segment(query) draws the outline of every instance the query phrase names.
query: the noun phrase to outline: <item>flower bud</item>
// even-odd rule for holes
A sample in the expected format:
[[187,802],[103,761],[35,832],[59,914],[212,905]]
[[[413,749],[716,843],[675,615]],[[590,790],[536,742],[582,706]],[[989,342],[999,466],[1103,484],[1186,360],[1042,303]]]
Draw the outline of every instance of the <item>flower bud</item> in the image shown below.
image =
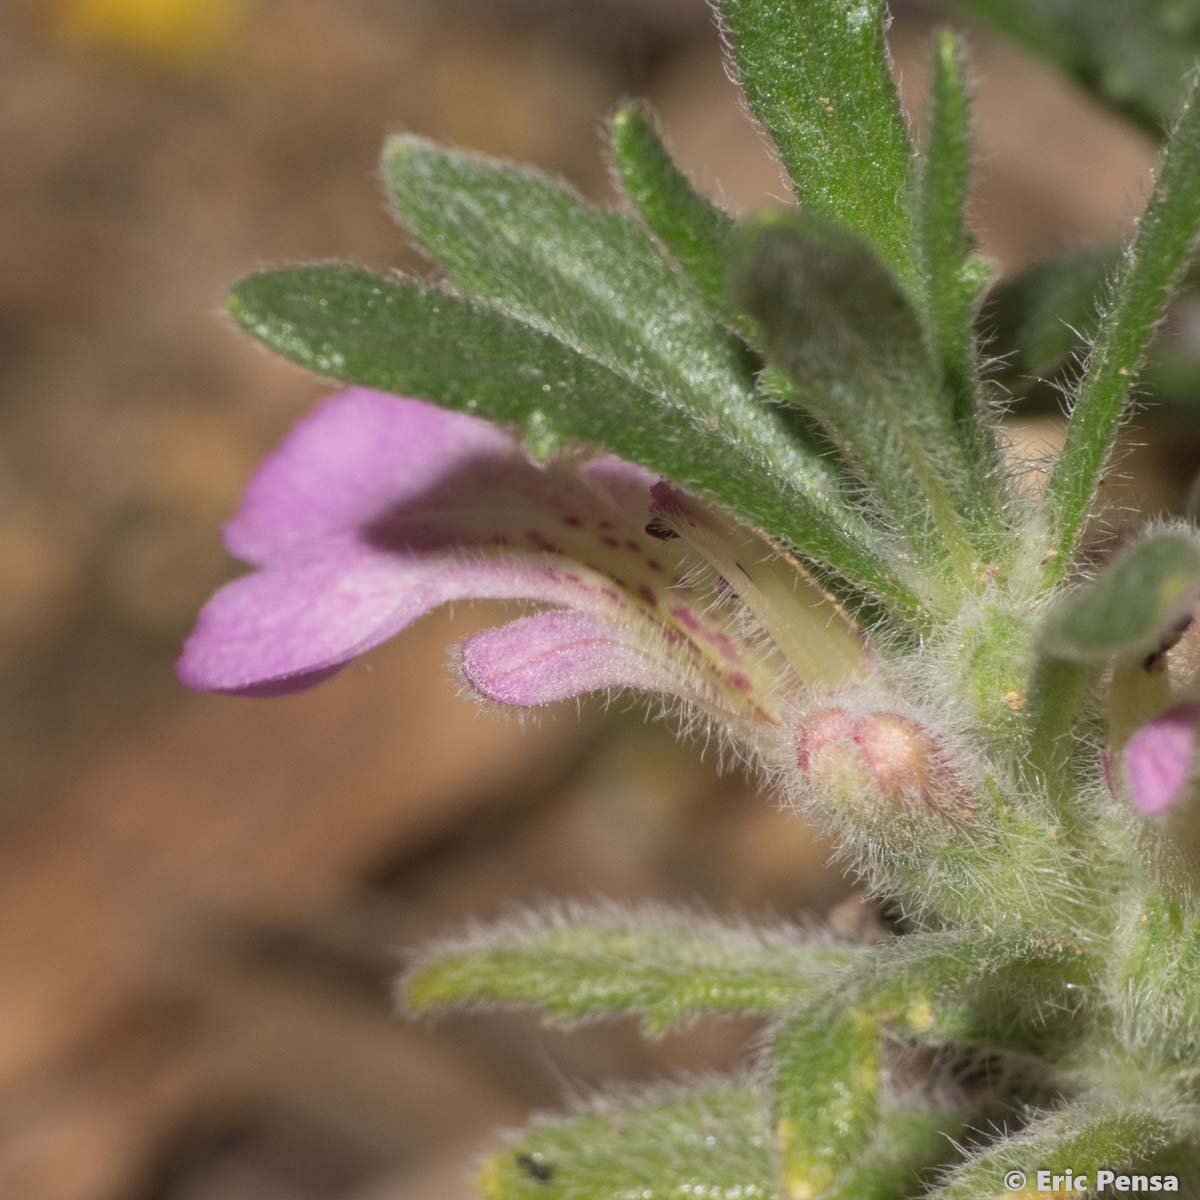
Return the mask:
[[913,721],[893,713],[881,712],[862,719],[856,725],[854,737],[862,755],[882,791],[889,799],[898,800],[908,797],[927,797],[934,781],[939,755],[932,738]]
[[795,743],[796,763],[806,780],[826,790],[847,796],[878,797],[894,807],[919,802],[935,805],[949,778],[943,753],[930,733],[909,717],[891,711],[872,711],[857,715],[838,707],[825,707],[811,712],[802,720]]
[[830,745],[849,744],[853,742],[854,720],[846,711],[838,708],[825,708],[810,713],[802,723],[796,743],[797,764],[802,772],[807,772],[812,764],[813,757]]

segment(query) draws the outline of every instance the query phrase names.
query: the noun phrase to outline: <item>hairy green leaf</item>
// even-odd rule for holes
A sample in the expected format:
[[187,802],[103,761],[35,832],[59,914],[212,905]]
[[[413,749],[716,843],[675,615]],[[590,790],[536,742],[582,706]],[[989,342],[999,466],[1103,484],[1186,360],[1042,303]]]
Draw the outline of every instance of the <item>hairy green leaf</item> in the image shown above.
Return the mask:
[[1041,654],[1036,659],[1032,670],[1023,714],[1029,731],[1027,765],[1040,776],[1058,820],[1066,824],[1076,820],[1076,794],[1071,786],[1073,726],[1088,702],[1100,674],[1097,664],[1069,660],[1050,654]]
[[1069,660],[1100,663],[1117,656],[1145,655],[1155,650],[1176,624],[1189,616],[1200,594],[1200,540],[1188,533],[1169,532],[1154,535],[1119,552],[1097,577],[1062,600],[1043,623],[1040,639],[1043,652]]
[[983,19],[1068,75],[1113,108],[1139,123],[1153,137],[1161,136],[1166,120],[1176,111],[1184,91],[1186,76],[1200,56],[1200,4],[1195,0],[1015,0],[952,0],[960,9]]
[[920,294],[918,254],[909,209],[911,151],[904,120],[889,71],[884,35],[883,0],[721,0],[717,6],[730,40],[732,60],[751,108],[773,139],[803,207],[849,229],[867,242],[913,296]]
[[[957,929],[908,935],[885,942],[863,954],[838,981],[838,995],[846,1007],[868,1014],[886,1014],[892,1028],[912,1036],[966,1043],[977,1042],[1043,1052],[1048,1039],[1059,1039],[1059,1050],[1065,1046],[1061,1027],[1074,1016],[1074,1006],[1062,1002],[1064,979],[1076,987],[1091,967],[1060,939],[1035,935],[1019,928],[1004,932]],[[1016,878],[1005,881],[990,863],[984,867],[993,878],[974,883],[1011,894],[1034,887],[1027,876],[1046,867],[1012,844],[993,857],[1017,858],[1011,869]],[[1053,906],[1054,917],[1062,919],[1063,909]],[[1017,906],[1009,899],[1009,911]]]
[[1032,1124],[1027,1130],[993,1145],[953,1172],[942,1185],[930,1192],[930,1200],[974,1200],[1016,1194],[1024,1196],[1081,1194],[1085,1188],[1069,1190],[1063,1186],[1039,1188],[1037,1181],[1038,1170],[1064,1176],[1069,1172],[1088,1177],[1092,1190],[1097,1185],[1097,1171],[1142,1168],[1179,1135],[1163,1097],[1158,1099],[1157,1110],[1153,1098],[1142,1106],[1122,1107],[1114,1089],[1113,1098],[1095,1096],[1086,1098]]
[[955,1141],[963,1131],[963,1121],[952,1113],[934,1108],[904,1108],[881,1112],[875,1136],[859,1158],[844,1169],[830,1188],[821,1194],[823,1200],[904,1200],[924,1193],[924,1184],[957,1155]]
[[762,413],[735,346],[688,289],[643,226],[625,215],[594,209],[566,185],[530,170],[477,155],[451,151],[417,137],[390,138],[384,152],[383,167],[396,216],[441,264],[456,288],[485,300],[609,367],[651,393],[667,392],[701,411],[713,410],[731,419],[745,411],[753,422]]
[[992,476],[998,465],[996,436],[983,402],[979,379],[974,320],[988,272],[985,264],[973,254],[975,240],[966,227],[965,214],[971,171],[971,137],[968,88],[962,47],[954,34],[944,30],[935,40],[928,142],[921,164],[919,206],[921,246],[929,291],[929,313],[933,347],[941,366],[945,390],[966,451],[985,476]]
[[879,1019],[868,1012],[823,1003],[804,1009],[776,1028],[770,1055],[773,1109],[784,1195],[792,1196],[823,1196],[847,1167],[857,1160],[872,1140],[876,1127],[882,1071]]
[[652,1035],[699,1014],[768,1013],[781,1010],[809,995],[857,953],[852,948],[805,940],[797,929],[745,927],[656,907],[628,912],[615,908],[576,906],[546,915],[531,914],[429,949],[406,975],[400,993],[409,1010],[498,1005],[542,1008],[550,1018],[569,1021],[592,1016],[636,1013]]
[[312,267],[251,275],[236,286],[229,299],[230,311],[243,328],[286,357],[324,375],[395,393],[418,395],[441,405],[518,426],[544,445],[583,441],[601,447],[713,498],[757,526],[770,531],[880,599],[897,613],[914,613],[919,606],[912,592],[884,563],[859,521],[838,519],[777,471],[765,468],[761,456],[716,414],[702,414],[640,391],[625,378],[549,336],[491,308],[398,276],[382,276],[347,267]]
[[623,105],[613,117],[612,142],[615,165],[621,184],[648,227],[673,257],[714,315],[744,336],[752,339],[755,333],[754,323],[732,303],[727,286],[729,253],[736,226],[731,216],[697,191],[672,158],[654,126],[653,118],[641,105]]
[[1053,375],[1071,356],[1083,351],[1096,324],[1104,283],[1115,274],[1120,258],[1116,248],[1097,245],[1058,259],[1037,263],[1025,271],[1001,283],[988,298],[986,320],[994,333],[989,348],[998,356],[1002,382],[1008,390],[1023,392],[1042,377]]
[[447,270],[453,285],[546,333],[625,378],[652,402],[688,410],[697,420],[713,425],[802,493],[806,500],[845,526],[857,523],[844,498],[850,480],[834,455],[757,394],[745,348],[719,324],[644,227],[624,214],[599,211],[558,180],[482,156],[449,151],[417,137],[392,138],[384,152],[384,168],[397,216]]
[[651,397],[662,397],[724,427],[829,506],[841,504],[838,474],[820,453],[797,446],[778,416],[760,402],[738,346],[686,285],[643,226],[623,214],[598,211],[563,184],[528,170],[474,155],[452,152],[415,137],[391,138],[384,153],[384,170],[397,216],[446,269],[455,288],[485,300],[609,368]]
[[1119,1027],[1123,1041],[1144,1057],[1164,1056],[1175,1062],[1193,1062],[1200,1053],[1200,914],[1194,901],[1181,904],[1150,896],[1128,910],[1123,951],[1110,965],[1109,987],[1118,1001]]
[[477,1188],[485,1200],[612,1200],[616,1197],[636,1197],[640,1200],[677,1200],[688,1195],[718,1200],[776,1200],[775,1178],[769,1143],[767,1110],[762,1097],[749,1089],[728,1085],[712,1091],[658,1096],[600,1107],[583,1116],[533,1126],[501,1153],[485,1161],[477,1175]]
[[1063,449],[1047,488],[1044,502],[1050,540],[1046,573],[1050,582],[1059,579],[1073,561],[1076,545],[1091,510],[1097,484],[1108,458],[1132,386],[1154,332],[1187,267],[1200,226],[1200,109],[1191,93],[1171,139],[1152,194],[1116,282],[1111,307],[1104,315],[1076,395]]
[[791,386],[779,394],[799,404],[815,417],[877,494],[887,515],[907,536],[915,554],[934,567],[950,559],[961,580],[972,580],[981,559],[968,534],[964,513],[971,514],[978,496],[950,415],[937,399],[940,382],[927,350],[919,317],[884,267],[862,241],[818,217],[778,209],[758,216],[746,225],[736,259],[735,281],[738,297],[761,326],[769,360],[785,373]]

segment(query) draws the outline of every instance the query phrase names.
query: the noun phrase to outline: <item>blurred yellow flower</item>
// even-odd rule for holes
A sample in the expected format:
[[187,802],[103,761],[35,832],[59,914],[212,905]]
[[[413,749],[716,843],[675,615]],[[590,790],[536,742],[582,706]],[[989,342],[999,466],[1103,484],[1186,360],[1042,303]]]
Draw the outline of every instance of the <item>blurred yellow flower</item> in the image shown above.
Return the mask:
[[71,40],[124,48],[175,66],[190,67],[211,59],[231,38],[242,16],[243,0],[57,0],[58,27],[63,36]]

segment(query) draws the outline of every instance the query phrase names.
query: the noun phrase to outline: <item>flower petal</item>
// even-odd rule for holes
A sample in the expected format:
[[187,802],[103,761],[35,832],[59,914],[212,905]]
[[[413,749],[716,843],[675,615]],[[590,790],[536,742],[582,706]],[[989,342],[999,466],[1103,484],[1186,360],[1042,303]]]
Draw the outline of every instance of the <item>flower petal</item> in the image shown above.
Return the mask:
[[440,605],[462,599],[529,599],[586,605],[594,600],[581,573],[565,574],[552,563],[533,556],[521,558],[467,556],[453,553],[419,554],[390,553],[350,543],[324,557],[258,570],[219,589],[202,611],[177,667],[181,680],[194,689],[252,695],[276,695],[313,686],[362,653],[392,637],[421,616]]
[[648,659],[622,640],[620,628],[592,614],[558,609],[527,617],[470,638],[461,648],[460,667],[469,685],[487,699],[527,708],[596,691],[627,687],[659,692],[678,692],[678,685],[665,670],[655,669]]
[[574,475],[578,485],[564,488],[563,474],[532,465],[512,437],[484,420],[415,400],[355,387],[330,397],[294,426],[278,449],[264,460],[247,488],[241,507],[224,532],[230,554],[251,565],[262,565],[310,545],[365,529],[392,541],[435,518],[443,536],[453,541],[465,532],[454,519],[480,506],[489,509],[505,494],[535,507],[554,501],[565,519],[576,517],[595,497],[579,476],[592,480],[608,499],[644,523],[649,505],[648,490],[655,476],[611,456],[595,459]]
[[219,590],[202,613],[177,668],[184,682],[199,689],[267,696],[312,685],[442,603],[469,598],[518,598],[592,614],[621,647],[628,681],[635,662],[648,672],[637,685],[675,689],[733,720],[775,722],[772,694],[779,664],[767,661],[711,602],[712,595],[690,582],[683,547],[657,542],[646,534],[653,475],[613,457],[534,464],[512,438],[481,419],[361,388],[333,396],[297,425],[251,481],[241,508],[227,530],[229,550],[260,570]]
[[354,387],[330,397],[294,426],[278,449],[264,460],[248,487],[240,509],[226,529],[226,544],[231,554],[249,564],[262,564],[307,541],[343,534],[367,525],[412,500],[419,500],[447,478],[470,470],[473,461],[516,461],[520,456],[511,438],[482,420],[440,409],[426,403]]
[[1200,729],[1200,704],[1184,703],[1164,712],[1136,731],[1125,746],[1122,759],[1124,775],[1135,804],[1143,815],[1161,814],[1175,805],[1185,793],[1193,772]]

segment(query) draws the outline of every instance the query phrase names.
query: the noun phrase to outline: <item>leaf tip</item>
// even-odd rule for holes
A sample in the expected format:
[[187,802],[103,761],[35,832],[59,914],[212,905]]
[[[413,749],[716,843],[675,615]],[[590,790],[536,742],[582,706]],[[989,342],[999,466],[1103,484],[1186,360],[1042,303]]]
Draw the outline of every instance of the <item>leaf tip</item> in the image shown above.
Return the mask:
[[655,118],[649,105],[643,101],[632,99],[625,99],[617,106],[610,119],[610,138],[617,161],[618,170],[623,170],[624,160],[644,154],[647,143],[656,141]]
[[397,170],[402,164],[415,158],[422,152],[436,150],[436,143],[429,139],[410,132],[393,133],[385,139],[381,155],[381,163],[385,171],[391,173]]
[[940,71],[950,74],[957,74],[961,72],[963,64],[962,57],[964,49],[963,39],[953,28],[941,27],[934,33],[934,49],[935,63]]
[[641,107],[636,101],[627,100],[620,103],[612,114],[611,123],[614,133],[623,134],[637,127],[643,119],[643,113]]
[[252,320],[252,305],[250,298],[255,277],[251,275],[240,280],[230,288],[225,298],[225,310],[238,326],[242,328],[248,328]]
[[404,974],[397,980],[394,991],[394,997],[397,1008],[406,1015],[424,1015],[448,1000],[448,995],[436,963],[426,963]]

